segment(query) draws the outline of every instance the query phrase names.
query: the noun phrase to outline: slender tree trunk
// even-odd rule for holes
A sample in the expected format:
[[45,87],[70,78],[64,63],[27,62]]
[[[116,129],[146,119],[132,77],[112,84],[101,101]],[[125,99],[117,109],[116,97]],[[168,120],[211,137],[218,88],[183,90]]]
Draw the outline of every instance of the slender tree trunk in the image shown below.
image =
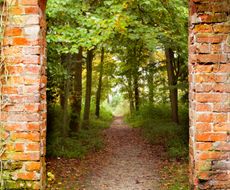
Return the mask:
[[[62,121],[62,134],[64,137],[68,136],[68,129],[69,125],[68,120],[68,102],[69,98],[70,84],[70,79],[68,76],[67,78],[64,82],[63,87],[63,92],[62,92],[60,97],[61,101],[61,105],[63,114]],[[71,59],[71,55],[69,54],[67,55],[62,57],[62,63],[66,68],[68,74],[70,73],[71,67],[70,61]]]
[[94,49],[90,50],[87,51],[86,70],[87,71],[86,78],[86,86],[85,101],[85,105],[83,119],[83,127],[85,128],[89,128],[89,122],[90,110],[91,96],[92,80],[92,63],[94,55],[93,53]]
[[103,72],[104,62],[104,46],[101,51],[101,58],[100,69],[99,80],[98,87],[96,95],[96,109],[95,114],[98,119],[100,116],[100,103],[101,99],[102,83]]
[[132,114],[135,108],[134,103],[133,92],[132,77],[130,73],[130,76],[128,78],[128,93],[129,99],[130,113]]
[[65,86],[63,83],[60,88],[60,105],[62,110],[64,109],[65,99],[64,94],[65,88],[64,90]]
[[72,95],[71,113],[70,122],[70,126],[71,132],[73,132],[75,133],[79,131],[80,127],[80,123],[82,104],[82,73],[83,55],[83,48],[81,47],[80,46],[78,54],[76,56],[76,64],[74,64],[74,87]]
[[150,70],[149,69],[147,78],[148,86],[149,94],[148,92],[149,103],[152,104],[153,104],[154,98],[153,99],[154,95],[153,90],[154,92],[153,83],[153,77],[154,79],[153,72]]
[[165,51],[166,59],[167,73],[168,77],[168,81],[170,96],[171,107],[172,119],[175,123],[179,123],[178,110],[178,91],[176,86],[177,84],[177,80],[175,75],[174,72],[173,62],[175,61],[174,54],[173,50],[170,48],[166,48]]
[[139,109],[139,89],[138,78],[139,78],[137,73],[134,77],[134,92],[135,104],[135,108],[137,112]]

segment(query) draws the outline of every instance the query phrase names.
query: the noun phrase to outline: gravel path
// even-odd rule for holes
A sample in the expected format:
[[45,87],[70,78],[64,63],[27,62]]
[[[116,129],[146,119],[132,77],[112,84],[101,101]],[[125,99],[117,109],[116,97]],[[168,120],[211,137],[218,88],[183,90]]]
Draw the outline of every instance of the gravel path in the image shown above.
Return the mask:
[[152,146],[143,139],[139,129],[132,128],[125,124],[122,117],[116,117],[112,123],[110,128],[105,130],[104,133],[106,147],[102,150],[98,152],[89,154],[85,159],[81,160],[76,159],[50,158],[47,161],[47,170],[52,172],[55,176],[55,180],[49,182],[47,186],[47,190],[158,190],[162,189],[160,186],[159,168],[162,166],[162,162],[161,158],[162,154],[162,149],[158,146]]
[[105,136],[107,145],[104,151],[95,159],[91,167],[91,171],[86,181],[85,189],[88,190],[160,190],[159,183],[157,164],[160,156],[156,147],[155,149],[142,139],[140,133],[139,129],[135,129],[131,128],[124,123],[122,117],[118,117],[114,119],[110,129],[105,130]]

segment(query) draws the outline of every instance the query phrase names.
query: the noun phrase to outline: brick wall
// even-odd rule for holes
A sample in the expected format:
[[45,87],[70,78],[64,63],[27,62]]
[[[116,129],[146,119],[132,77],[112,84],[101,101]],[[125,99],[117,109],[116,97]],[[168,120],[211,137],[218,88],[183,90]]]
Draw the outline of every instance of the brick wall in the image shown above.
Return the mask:
[[230,189],[230,45],[230,0],[190,0],[190,25],[189,29],[190,35],[189,64],[190,102],[190,181],[192,185],[191,189]]
[[2,103],[6,104],[1,113],[1,127],[3,132],[6,145],[6,150],[1,158],[3,161],[3,180],[5,189],[18,189],[22,188],[35,189],[44,189],[45,181],[45,153],[46,131],[46,78],[45,39],[45,33],[44,2],[38,2],[38,0],[8,0],[9,13],[7,25],[5,30],[4,47],[4,62],[6,66],[7,79],[6,81],[1,78],[4,84],[1,90],[2,95]]

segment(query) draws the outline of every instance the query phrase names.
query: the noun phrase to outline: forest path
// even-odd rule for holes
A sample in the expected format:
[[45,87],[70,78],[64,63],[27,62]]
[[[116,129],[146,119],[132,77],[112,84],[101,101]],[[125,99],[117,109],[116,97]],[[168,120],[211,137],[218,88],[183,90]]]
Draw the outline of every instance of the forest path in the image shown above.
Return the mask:
[[160,189],[158,179],[159,181],[157,165],[160,156],[157,147],[155,147],[155,150],[142,138],[139,129],[132,128],[125,124],[122,117],[116,117],[110,127],[111,128],[104,130],[106,143],[106,147],[103,152],[96,160],[96,163],[93,164],[91,168],[91,173],[88,177],[86,181],[85,189],[88,190],[156,190]]
[[125,124],[122,117],[115,117],[110,127],[104,131],[105,145],[106,145],[104,149],[98,152],[90,154],[83,160],[58,158],[59,159],[47,159],[47,169],[55,175],[55,180],[48,183],[47,190],[157,190],[161,189],[160,184],[159,170],[162,165],[162,148],[159,146],[151,145],[145,140],[142,137],[140,129],[132,128]]

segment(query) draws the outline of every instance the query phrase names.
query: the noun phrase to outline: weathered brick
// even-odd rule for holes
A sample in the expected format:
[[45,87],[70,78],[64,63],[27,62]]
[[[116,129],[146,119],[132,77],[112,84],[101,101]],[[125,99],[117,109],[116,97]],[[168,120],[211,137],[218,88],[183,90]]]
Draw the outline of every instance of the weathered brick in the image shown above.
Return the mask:
[[199,24],[195,26],[194,31],[196,33],[212,33],[213,31],[212,25],[208,24],[203,25],[205,24]]
[[19,152],[23,152],[25,149],[25,144],[23,143],[15,143],[14,147],[14,151]]
[[21,47],[17,47],[11,46],[12,47],[4,48],[3,51],[5,56],[18,55],[22,55],[22,48]]
[[22,74],[24,70],[22,66],[12,66],[8,65],[10,66],[6,66],[6,68],[8,72],[9,75],[17,74],[18,75]]
[[211,52],[214,53],[222,53],[223,50],[222,49],[221,44],[212,44],[211,47]]
[[214,32],[219,33],[227,33],[228,34],[230,30],[230,24],[217,24],[219,25],[214,25],[213,28]]
[[33,46],[34,47],[28,46],[30,47],[23,47],[22,52],[24,53],[22,54],[29,55],[40,55],[41,50],[39,49],[41,49],[38,45],[37,47]]
[[219,132],[221,132],[230,131],[230,123],[225,122],[227,123],[222,122],[224,123],[219,122],[217,123],[215,123],[214,126],[214,131]]
[[8,154],[8,159],[12,159],[16,161],[36,161],[40,159],[40,155],[38,151],[38,153],[36,152],[32,153],[13,153],[9,155]]
[[39,171],[41,167],[41,163],[39,162],[29,162],[25,164],[25,167],[27,171]]
[[34,25],[30,26],[24,27],[24,35],[30,37],[34,37],[35,38],[39,37],[40,31],[40,26],[36,25]]
[[7,94],[17,94],[19,90],[17,87],[5,86],[3,86],[2,89],[2,93]]
[[197,143],[196,144],[196,149],[202,151],[208,151],[213,149],[213,143],[209,142],[201,142],[203,143],[199,142]]
[[215,93],[211,94],[207,93],[198,93],[200,94],[196,94],[196,100],[199,102],[204,103],[208,103],[223,102],[228,98],[226,94],[226,96],[219,93]]
[[209,132],[205,133],[198,133],[196,136],[196,140],[200,142],[209,142],[222,141],[226,141],[227,139],[227,134],[225,133]]
[[26,26],[31,25],[38,25],[40,21],[39,15],[29,15],[25,17],[25,24]]
[[27,144],[26,147],[26,151],[39,151],[40,149],[41,148],[39,143],[29,143],[31,144]]
[[38,5],[38,2],[40,1],[36,0],[21,0],[21,4],[24,5],[34,5],[34,6]]
[[200,171],[209,171],[212,167],[212,165],[210,161],[205,161],[201,160],[203,161],[198,161],[196,165],[196,169]]
[[16,140],[21,140],[19,139],[24,140],[35,141],[35,142],[40,140],[40,138],[39,133],[32,132],[34,133],[28,132],[16,132],[11,134],[11,139],[15,141]]
[[25,14],[38,14],[39,12],[39,10],[37,6],[32,6],[30,7],[25,7]]
[[229,151],[230,149],[230,142],[215,142],[217,143],[213,143],[215,144],[213,145],[215,149],[215,150],[224,151]]
[[216,0],[218,1],[212,1],[215,2],[221,2],[219,3],[211,4],[209,3],[213,0],[209,1],[204,2],[206,3],[197,4],[196,9],[197,7],[197,12],[207,12],[216,13],[227,12],[229,11],[229,7],[228,3],[225,3],[227,2]]
[[196,126],[196,130],[200,132],[210,132],[212,129],[212,125],[210,123],[206,122],[201,122],[203,123],[197,123]]
[[195,81],[197,84],[198,86],[201,83],[211,84],[220,83],[226,83],[228,80],[228,75],[226,74],[221,74],[205,73],[198,73],[200,74],[195,74]]
[[198,158],[201,160],[214,160],[223,159],[227,159],[229,155],[226,153],[211,151],[213,152],[203,152],[199,154]]
[[15,15],[22,15],[23,13],[23,9],[21,7],[15,6],[13,6],[9,8],[9,13]]
[[26,112],[30,112],[35,113],[39,111],[39,104],[26,104],[25,106],[25,110]]
[[22,173],[18,172],[17,174],[16,172],[13,178],[13,179],[20,180],[33,180],[31,181],[35,180],[38,180],[39,179],[38,174],[37,176],[35,172],[24,172]]
[[211,111],[212,111],[212,106],[213,105],[209,104],[204,103],[206,104],[201,103],[197,103],[196,106],[196,111],[199,112],[206,111],[204,112]]
[[200,19],[200,23],[220,23],[226,21],[227,21],[228,18],[226,13],[210,13],[206,14],[201,14],[197,17]]
[[14,132],[20,131],[24,132],[39,131],[39,124],[35,123],[15,123],[12,122],[5,124],[5,129],[8,131],[16,131]]
[[5,36],[21,36],[22,34],[22,29],[20,28],[6,28],[5,32]]
[[227,122],[228,117],[227,113],[216,113],[214,114],[214,118],[213,122],[216,123],[223,123]]
[[206,54],[210,53],[210,45],[208,44],[201,44],[197,46],[196,53],[199,53]]
[[220,103],[215,103],[213,107],[213,111],[216,112],[230,112],[230,107],[228,103],[229,102],[222,102]]
[[219,34],[221,35],[207,34],[197,34],[196,38],[197,36],[196,41],[199,43],[211,43],[215,44],[216,43],[220,43],[226,40],[227,39],[227,35]]
[[29,42],[27,38],[14,38],[13,41],[13,45],[17,46],[18,45],[29,45]]
[[192,56],[193,62],[198,63],[206,63],[204,64],[211,63],[225,63],[227,59],[227,56],[223,54],[197,54],[199,55],[194,55]]

